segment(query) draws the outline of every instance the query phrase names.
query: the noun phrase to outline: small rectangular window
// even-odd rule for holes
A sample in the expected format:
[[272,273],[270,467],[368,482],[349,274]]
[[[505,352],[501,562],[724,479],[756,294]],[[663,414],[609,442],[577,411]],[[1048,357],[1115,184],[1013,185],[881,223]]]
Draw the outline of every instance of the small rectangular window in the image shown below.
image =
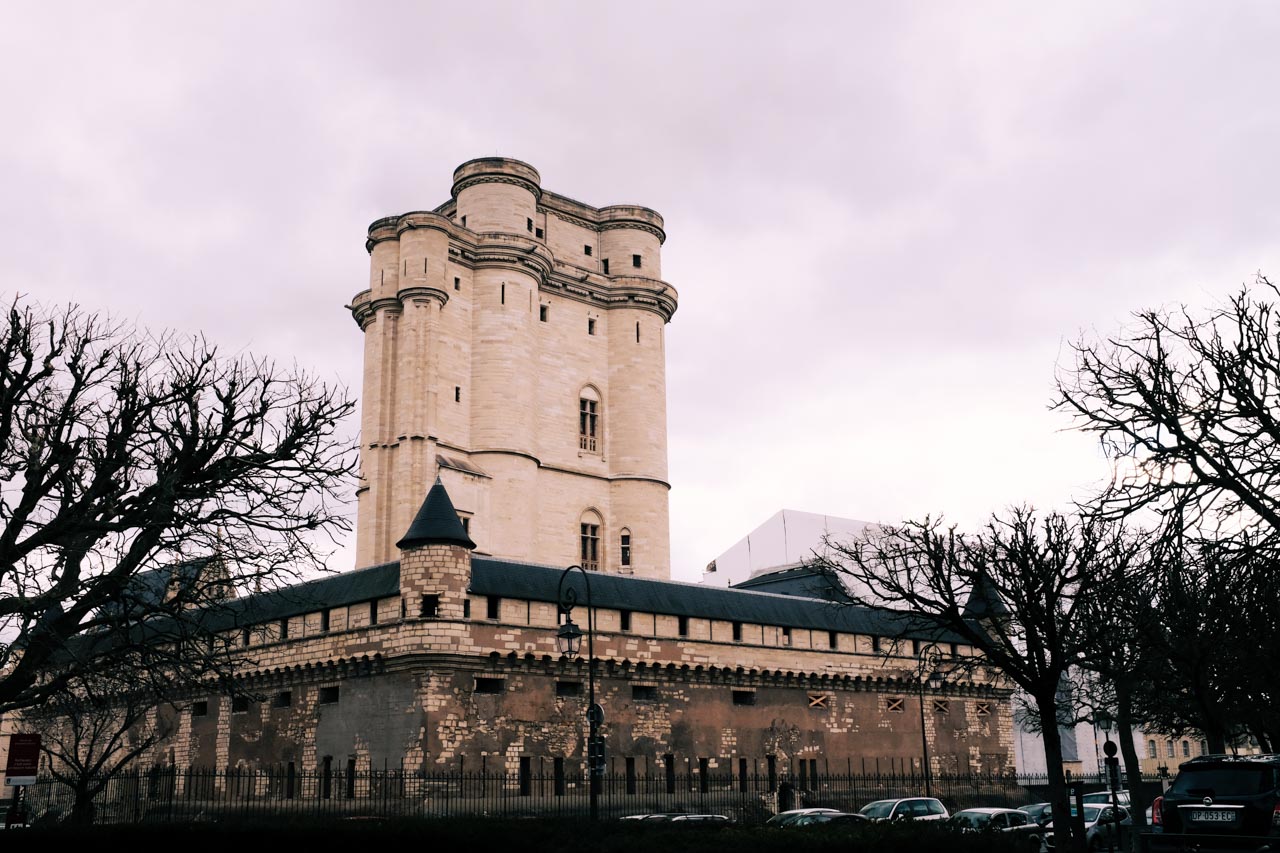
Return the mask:
[[873,653],[877,653],[877,654],[881,652],[881,638],[877,636],[871,638],[872,648]]
[[830,650],[838,650],[838,632],[834,631],[828,631],[828,646]]
[[471,516],[461,516],[460,518],[464,531],[469,534],[470,532],[470,526]]
[[894,713],[904,713],[905,705],[905,700],[900,697],[886,697],[886,711]]
[[640,343],[640,324],[638,320],[635,324],[635,337],[636,343]]
[[632,627],[631,624],[631,611],[627,610],[621,610],[619,614],[620,628],[621,631],[630,631]]
[[782,645],[790,646],[792,643],[792,629],[789,627],[784,627],[781,629]]
[[501,602],[502,598],[495,596],[487,596],[486,619],[496,620],[500,618]]
[[632,257],[633,268],[641,268],[642,264],[641,259],[641,255],[637,254],[633,254]]
[[534,228],[533,224],[533,220],[530,218],[526,218],[526,227],[528,232],[532,233]]
[[539,320],[542,322],[547,322],[548,314],[548,307],[545,305],[539,305]]
[[580,523],[580,562],[583,568],[589,571],[599,571],[599,525],[587,523]]
[[955,642],[951,642],[949,646],[949,650],[950,656],[954,658],[959,656],[959,644]]
[[473,691],[475,694],[490,695],[497,695],[504,693],[505,680],[501,678],[485,677],[476,677]]
[[583,250],[585,255],[589,257],[593,255],[593,247],[590,245],[584,245]]
[[330,629],[330,613],[327,609],[320,613],[321,621],[320,632],[328,632]]
[[986,717],[990,716],[991,712],[990,702],[984,701],[980,701],[975,703],[975,709],[977,717]]
[[689,620],[687,616],[678,616],[678,630],[679,636],[686,637],[689,635]]
[[252,638],[251,629],[246,628],[242,630],[241,641],[242,648],[250,646]]
[[280,640],[289,639],[289,620],[286,618],[280,620],[279,626]]
[[425,618],[437,618],[439,615],[440,595],[430,594],[432,595],[423,595],[421,600],[420,617]]
[[468,216],[464,215],[461,218],[461,222],[463,226],[463,227],[467,227],[467,217]]
[[943,699],[932,699],[932,709],[935,714],[949,714],[949,700]]
[[653,701],[657,700],[657,690],[656,686],[648,685],[632,685],[632,697],[633,701]]
[[596,320],[593,318],[588,318],[588,334],[594,336],[596,333]]
[[339,703],[340,691],[339,685],[320,687],[318,700],[320,705],[331,704]]
[[272,705],[275,708],[290,707],[292,703],[292,694],[290,690],[277,692],[273,698]]
[[921,642],[917,639],[912,639],[912,652],[913,656],[919,656],[921,649]]
[[743,623],[739,621],[734,621],[732,624],[732,638],[734,642],[741,642],[743,634]]
[[580,401],[579,422],[579,449],[593,453],[597,451],[597,438],[599,422],[598,401],[582,397]]
[[369,602],[369,625],[378,625],[378,602],[374,600]]
[[471,602],[469,598],[463,600],[463,615],[464,619],[469,619],[471,616]]
[[602,259],[603,271],[604,274],[607,275],[609,274],[609,259],[605,258],[607,259]]
[[732,701],[735,706],[752,706],[756,704],[756,695],[755,691],[747,690],[734,690],[732,693]]
[[538,239],[544,239],[544,232],[542,228],[535,228],[535,237]]
[[631,564],[631,537],[629,533],[622,533],[620,536],[620,562],[623,567],[629,567]]
[[191,716],[196,717],[203,717],[208,715],[208,702],[201,700],[193,703],[191,707]]
[[455,402],[460,402],[460,393],[461,391],[460,386],[455,386]]
[[577,681],[556,681],[556,697],[577,697],[582,695],[582,683]]
[[453,281],[454,291],[460,291],[460,277],[454,277]]
[[501,284],[500,291],[500,300],[501,304],[505,305],[505,282]]
[[247,697],[233,697],[231,710],[233,714],[247,713],[249,709],[249,701]]

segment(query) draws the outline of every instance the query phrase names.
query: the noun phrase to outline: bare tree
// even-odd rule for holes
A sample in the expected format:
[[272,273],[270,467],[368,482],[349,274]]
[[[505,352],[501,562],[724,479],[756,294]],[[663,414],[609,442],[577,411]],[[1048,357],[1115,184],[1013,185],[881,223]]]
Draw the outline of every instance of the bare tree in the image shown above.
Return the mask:
[[[338,424],[354,407],[344,393],[300,372],[248,357],[225,359],[206,340],[147,334],[75,308],[47,312],[17,299],[0,325],[0,711],[31,706],[61,694],[89,674],[117,666],[181,670],[197,642],[210,636],[203,620],[190,616],[247,584],[259,586],[322,566],[333,535],[350,528],[344,507],[356,459],[353,444],[338,435]],[[216,656],[197,661],[193,670],[207,674],[221,659]]]
[[1114,523],[1049,514],[1039,518],[1031,509],[1015,508],[1004,518],[994,516],[980,533],[966,536],[932,519],[872,530],[851,542],[828,541],[828,556],[819,561],[826,569],[849,576],[857,603],[873,606],[892,605],[910,613],[903,620],[930,622],[938,631],[958,635],[978,653],[952,662],[957,667],[992,666],[1026,693],[1036,727],[1043,733],[1055,830],[1064,848],[1072,832],[1058,725],[1060,721],[1060,687],[1073,667],[1085,660],[1090,650],[1088,632],[1084,624],[1090,599],[1104,593],[1105,578],[1136,560],[1141,546]]

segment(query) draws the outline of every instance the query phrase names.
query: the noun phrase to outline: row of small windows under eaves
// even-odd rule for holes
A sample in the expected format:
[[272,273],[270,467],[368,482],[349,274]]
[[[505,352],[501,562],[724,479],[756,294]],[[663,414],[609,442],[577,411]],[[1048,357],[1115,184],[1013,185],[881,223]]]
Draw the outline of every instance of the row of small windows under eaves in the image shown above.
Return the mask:
[[1172,758],[1182,757],[1187,758],[1191,757],[1194,749],[1198,755],[1207,755],[1209,752],[1207,740],[1201,740],[1193,746],[1193,742],[1185,738],[1178,741],[1171,739],[1165,739],[1163,757],[1161,753],[1157,739],[1147,739],[1147,759],[1156,759],[1161,757]]

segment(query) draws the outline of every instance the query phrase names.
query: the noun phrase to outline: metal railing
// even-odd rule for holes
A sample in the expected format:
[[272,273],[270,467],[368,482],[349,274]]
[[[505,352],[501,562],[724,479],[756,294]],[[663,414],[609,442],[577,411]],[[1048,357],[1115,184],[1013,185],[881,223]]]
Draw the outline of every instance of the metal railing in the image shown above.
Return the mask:
[[[588,814],[589,782],[582,772],[570,772],[558,761],[554,770],[510,772],[359,770],[350,765],[304,770],[282,767],[179,770],[161,767],[121,772],[107,780],[93,800],[93,822],[103,824],[251,819],[261,817],[388,817],[523,816],[578,817]],[[919,773],[820,773],[794,774],[736,773],[729,771],[607,773],[603,780],[599,812],[606,818],[657,812],[715,813],[749,825],[761,823],[774,813],[791,808],[821,806],[855,811],[872,800],[923,795],[925,781]],[[953,811],[976,806],[1016,806],[1043,800],[1044,777],[933,774],[932,792]],[[25,790],[26,807],[30,820],[53,822],[70,816],[74,802],[74,788],[53,778],[42,778]]]

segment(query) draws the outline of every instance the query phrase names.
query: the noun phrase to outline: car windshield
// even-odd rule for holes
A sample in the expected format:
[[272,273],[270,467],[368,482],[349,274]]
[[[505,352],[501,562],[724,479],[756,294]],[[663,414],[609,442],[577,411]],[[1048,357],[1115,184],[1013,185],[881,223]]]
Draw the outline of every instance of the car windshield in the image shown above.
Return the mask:
[[896,801],[888,800],[874,802],[867,805],[862,808],[859,813],[869,818],[877,819],[889,817]]
[[977,829],[985,827],[991,820],[991,815],[985,813],[971,812],[960,812],[952,817],[952,822],[958,826]]
[[1272,768],[1255,766],[1184,768],[1168,791],[1168,796],[1218,796],[1248,796],[1263,793],[1276,787],[1275,772]]

